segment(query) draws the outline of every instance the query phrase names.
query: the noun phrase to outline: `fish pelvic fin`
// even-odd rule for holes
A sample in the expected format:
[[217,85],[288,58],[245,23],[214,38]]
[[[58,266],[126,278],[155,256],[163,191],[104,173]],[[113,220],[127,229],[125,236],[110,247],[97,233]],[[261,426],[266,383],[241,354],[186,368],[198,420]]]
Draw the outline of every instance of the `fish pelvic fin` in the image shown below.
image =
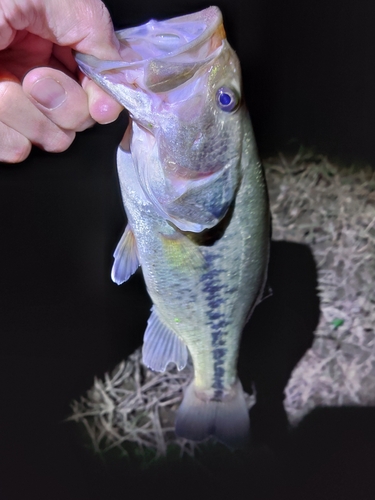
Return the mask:
[[158,372],[164,372],[169,363],[174,363],[179,371],[186,367],[188,356],[188,351],[186,346],[180,338],[169,328],[161,321],[154,306],[144,335],[144,340],[142,352],[143,362],[148,368]]
[[119,285],[127,281],[132,274],[136,271],[140,264],[139,261],[137,246],[134,234],[128,224],[117,246],[113,255],[115,260],[111,272],[111,277],[114,282]]
[[204,393],[200,395],[193,381],[186,389],[183,400],[176,414],[175,431],[178,436],[196,441],[200,441],[211,436],[215,437],[224,444],[233,449],[243,448],[248,444],[250,423],[249,418],[249,413],[245,399],[241,383],[238,379],[232,389],[230,396],[224,396],[221,400],[208,398]]

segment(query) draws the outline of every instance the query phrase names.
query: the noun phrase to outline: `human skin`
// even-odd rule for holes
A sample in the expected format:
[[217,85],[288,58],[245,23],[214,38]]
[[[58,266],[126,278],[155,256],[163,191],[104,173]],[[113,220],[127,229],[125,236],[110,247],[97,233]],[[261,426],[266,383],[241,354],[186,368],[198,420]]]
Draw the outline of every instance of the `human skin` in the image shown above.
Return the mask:
[[74,50],[108,60],[119,60],[118,45],[109,14],[103,3],[99,0],[0,0],[0,161],[12,163],[23,161],[29,154],[33,143],[46,151],[59,152],[66,150],[75,138],[76,133],[92,126],[95,122],[108,123],[116,119],[122,108],[115,101],[79,72],[73,54]]

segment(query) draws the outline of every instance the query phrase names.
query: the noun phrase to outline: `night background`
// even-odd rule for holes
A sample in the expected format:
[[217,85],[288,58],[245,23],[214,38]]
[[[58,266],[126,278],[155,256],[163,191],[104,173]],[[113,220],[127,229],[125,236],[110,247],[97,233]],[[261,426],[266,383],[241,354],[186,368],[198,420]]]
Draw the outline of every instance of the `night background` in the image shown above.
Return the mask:
[[[210,471],[185,468],[177,462],[164,464],[150,472],[133,470],[120,461],[100,459],[88,448],[89,441],[74,423],[65,423],[72,399],[77,399],[92,386],[94,376],[101,377],[140,345],[151,305],[141,279],[138,275],[119,288],[110,279],[113,251],[124,229],[125,220],[117,181],[115,154],[127,120],[121,115],[117,122],[80,133],[71,147],[62,154],[49,154],[35,148],[27,160],[17,165],[0,164],[0,221],[1,235],[0,264],[1,336],[0,365],[1,377],[0,400],[0,500],[32,498],[60,500],[108,500],[149,495],[178,498],[234,497],[241,498],[372,499],[374,489],[375,409],[359,412],[349,408],[316,411],[288,436],[281,403],[284,380],[308,346],[309,333],[300,340],[298,318],[286,328],[285,341],[281,336],[269,344],[261,339],[262,323],[271,313],[263,308],[256,315],[252,325],[259,336],[250,342],[260,389],[269,394],[254,411],[254,455],[228,465],[215,456],[216,464]],[[245,93],[261,157],[265,158],[280,151],[292,154],[302,147],[327,155],[340,164],[357,163],[375,165],[375,4],[370,1],[226,0],[215,2],[222,10],[228,39],[241,60]],[[314,272],[309,255],[296,256],[279,243],[271,256],[273,287],[291,287],[290,297],[303,309],[301,297],[311,304],[310,335],[318,315],[314,286]],[[153,2],[146,0],[131,2],[114,0],[106,2],[117,29],[144,23],[151,18],[164,19],[203,9],[210,4],[190,0]],[[278,367],[279,353],[290,347],[287,366]],[[273,375],[281,373],[280,385]],[[269,328],[278,329],[276,320]]]

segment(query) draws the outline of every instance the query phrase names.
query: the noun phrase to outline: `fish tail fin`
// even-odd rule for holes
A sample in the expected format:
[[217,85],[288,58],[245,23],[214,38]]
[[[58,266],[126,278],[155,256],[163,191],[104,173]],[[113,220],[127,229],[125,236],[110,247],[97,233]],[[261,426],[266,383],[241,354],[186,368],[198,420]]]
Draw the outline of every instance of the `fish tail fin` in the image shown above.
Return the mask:
[[199,393],[195,386],[194,381],[188,386],[185,392],[183,400],[177,412],[176,417],[175,429],[178,436],[196,441],[200,441],[212,435],[231,448],[242,448],[246,446],[249,438],[249,411],[245,399],[241,383],[238,379],[229,393],[218,399],[211,399],[204,393]]

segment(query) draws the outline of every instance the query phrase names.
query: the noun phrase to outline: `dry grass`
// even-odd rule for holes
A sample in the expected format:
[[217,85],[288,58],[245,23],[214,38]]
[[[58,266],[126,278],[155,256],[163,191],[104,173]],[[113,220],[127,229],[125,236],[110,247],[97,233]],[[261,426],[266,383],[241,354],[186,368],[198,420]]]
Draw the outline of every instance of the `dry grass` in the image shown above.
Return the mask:
[[[375,172],[370,168],[340,168],[332,164],[324,157],[299,154],[290,161],[281,156],[265,162],[273,219],[273,239],[290,241],[307,244],[313,252],[318,268],[319,291],[321,303],[321,320],[315,333],[313,345],[306,353],[293,372],[286,389],[285,407],[290,423],[295,424],[316,406],[375,405],[375,297],[374,293],[375,273]],[[174,413],[180,402],[183,389],[193,376],[191,364],[180,373],[174,369],[161,374],[151,372],[141,365],[140,349],[116,367],[111,375],[106,374],[103,380],[96,379],[94,385],[80,401],[73,402],[71,419],[84,424],[97,451],[107,451],[115,446],[127,453],[127,444],[132,443],[141,451],[152,449],[156,456],[165,455],[168,445],[176,444],[182,453],[193,454],[198,445],[175,436],[173,429]],[[249,396],[249,408],[255,400]]]
[[[80,401],[73,401],[72,405],[73,415],[68,419],[83,423],[91,439],[95,452],[106,452],[116,447],[127,456],[130,442],[138,448],[138,452],[147,454],[150,450],[154,452],[153,458],[166,454],[168,445],[177,445],[181,456],[185,454],[192,456],[198,444],[183,438],[177,437],[174,432],[174,415],[181,401],[184,388],[189,384],[193,375],[193,370],[191,361],[185,369],[179,372],[176,368],[172,368],[163,373],[155,373],[145,367],[141,361],[141,349],[137,349],[127,360],[120,363],[110,375],[106,373],[103,380],[95,379],[93,387],[89,390],[86,397],[81,397]],[[247,396],[249,407],[254,403],[252,396]]]
[[70,420],[82,422],[85,426],[91,438],[94,447],[97,452],[105,452],[116,447],[126,454],[126,443],[135,443],[141,451],[151,449],[156,452],[156,456],[166,454],[167,445],[173,442],[181,448],[181,454],[186,453],[192,455],[194,448],[194,443],[185,439],[177,438],[174,433],[173,415],[181,400],[183,388],[190,382],[192,374],[192,365],[179,372],[174,368],[163,373],[155,373],[145,367],[141,361],[141,349],[137,349],[129,358],[118,365],[111,374],[106,373],[103,380],[95,379],[94,385],[88,392],[86,397],[82,397],[80,402],[74,401],[72,405],[73,414]]
[[282,157],[266,163],[272,204],[275,239],[305,243],[310,247],[317,263],[321,316],[313,344],[294,371],[287,387],[285,405],[291,423],[296,423],[315,406],[370,405],[375,404],[375,296],[374,292],[375,272],[375,171],[370,168],[340,168],[332,164],[324,157],[311,158],[298,156],[289,162]]

